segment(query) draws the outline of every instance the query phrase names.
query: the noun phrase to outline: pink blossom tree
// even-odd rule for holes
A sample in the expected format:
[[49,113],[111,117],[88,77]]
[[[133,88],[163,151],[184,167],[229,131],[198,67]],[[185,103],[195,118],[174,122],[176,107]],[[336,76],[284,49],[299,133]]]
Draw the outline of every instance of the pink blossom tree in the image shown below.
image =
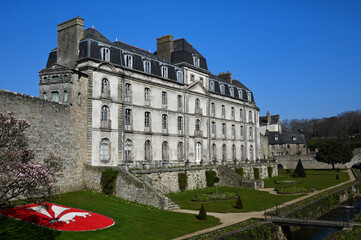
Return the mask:
[[34,152],[29,147],[28,141],[25,132],[31,126],[26,120],[17,119],[14,112],[9,112],[6,114],[0,112],[0,208],[9,205],[11,200],[20,199],[26,199],[33,198],[36,200],[40,200],[52,194],[55,181],[54,177],[56,172],[59,172],[63,167],[63,163],[62,159],[56,157],[50,153],[49,157],[44,159],[44,164],[34,163]]

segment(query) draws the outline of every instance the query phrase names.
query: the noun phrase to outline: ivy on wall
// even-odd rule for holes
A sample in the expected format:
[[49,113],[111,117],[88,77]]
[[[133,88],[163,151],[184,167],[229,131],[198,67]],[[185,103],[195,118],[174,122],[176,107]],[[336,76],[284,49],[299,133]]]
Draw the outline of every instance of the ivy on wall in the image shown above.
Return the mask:
[[186,171],[185,173],[178,173],[178,182],[180,191],[182,191],[182,192],[186,190],[188,183],[187,179],[188,179]]
[[239,168],[235,168],[236,173],[238,173],[242,178],[244,174],[244,169],[241,167]]
[[260,178],[260,169],[258,168],[253,168],[254,172],[254,176],[256,180],[259,180]]
[[207,187],[213,187],[215,183],[214,180],[216,176],[217,178],[217,175],[215,171],[211,170],[207,170],[206,172],[205,170],[206,179]]
[[267,168],[268,172],[268,176],[270,179],[273,175],[273,167],[269,166]]
[[111,169],[106,169],[108,170],[104,170],[101,175],[101,185],[103,193],[109,195],[113,195],[115,190],[116,185],[116,181],[119,171]]

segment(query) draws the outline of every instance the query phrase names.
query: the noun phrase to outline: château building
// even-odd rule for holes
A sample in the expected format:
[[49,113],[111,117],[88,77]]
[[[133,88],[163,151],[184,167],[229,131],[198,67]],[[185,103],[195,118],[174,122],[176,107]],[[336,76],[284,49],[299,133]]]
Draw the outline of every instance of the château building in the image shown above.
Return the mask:
[[74,114],[78,114],[86,131],[84,135],[85,157],[87,162],[94,166],[116,166],[147,167],[167,165],[178,165],[188,161],[192,164],[204,164],[247,160],[254,161],[259,158],[260,147],[259,130],[259,109],[256,105],[252,91],[237,80],[233,79],[230,72],[214,75],[208,70],[206,58],[200,53],[184,38],[174,40],[172,35],[162,36],[157,39],[157,51],[153,53],[127,44],[120,41],[111,42],[94,28],[84,29],[84,19],[77,17],[58,25],[58,34],[57,47],[51,51],[45,69],[40,71],[40,97],[46,99],[71,105]]

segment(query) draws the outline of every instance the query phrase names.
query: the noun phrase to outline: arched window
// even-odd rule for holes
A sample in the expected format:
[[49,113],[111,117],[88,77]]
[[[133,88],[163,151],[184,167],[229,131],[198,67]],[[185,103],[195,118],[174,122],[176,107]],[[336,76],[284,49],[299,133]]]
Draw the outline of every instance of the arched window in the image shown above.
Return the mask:
[[244,156],[245,153],[245,149],[244,151],[245,148],[242,144],[241,149],[241,160],[244,160],[245,158],[245,154]]
[[45,92],[43,92],[43,99],[45,99],[46,101],[47,97],[47,93]]
[[200,130],[200,121],[198,118],[195,123],[195,130],[199,132]]
[[68,100],[68,93],[69,92],[65,91],[63,93],[63,101],[65,104]]
[[236,147],[233,143],[232,148],[232,159],[235,160],[236,158]]
[[126,109],[125,112],[124,122],[126,130],[131,130],[132,120],[132,110],[130,109]]
[[212,160],[215,161],[217,157],[216,154],[216,144],[213,144],[212,147],[212,153],[211,151],[212,155]]
[[252,138],[253,138],[253,130],[251,126],[249,129],[249,137]]
[[102,97],[108,97],[109,95],[109,85],[108,80],[104,78],[103,80],[102,78],[101,93]]
[[103,107],[102,105],[101,117],[101,121],[107,121],[109,118],[109,107],[104,105]]
[[249,153],[250,151],[250,160],[253,160],[253,147],[251,144],[250,148]]
[[148,139],[145,143],[145,147],[143,148],[145,148],[144,153],[145,151],[145,160],[147,161],[151,161],[151,143]]
[[201,100],[197,99],[195,101],[195,112],[198,113],[199,113],[200,109],[200,101]]
[[225,161],[226,161],[227,157],[227,148],[225,144],[223,144],[222,149],[222,160]]
[[179,162],[184,160],[184,159],[183,143],[181,142],[179,142],[177,148],[177,158]]
[[109,149],[110,144],[108,139],[104,138],[105,139],[102,139],[100,146],[100,160],[103,161],[108,161],[110,160]]
[[222,83],[220,86],[220,90],[221,94],[225,94],[225,87]]
[[238,94],[240,99],[243,99],[243,94],[242,90],[238,90]]
[[212,102],[211,105],[211,116],[214,117],[215,115],[215,103]]
[[78,105],[81,105],[82,101],[81,93],[78,93],[77,101]]
[[234,88],[230,86],[229,88],[230,94],[233,98],[234,96]]
[[210,81],[210,91],[214,91],[213,92],[215,91],[214,82],[215,81]]
[[201,144],[202,143],[198,142],[196,144],[196,160],[195,158],[197,164],[198,163],[201,161]]
[[162,66],[161,69],[161,73],[163,78],[168,78],[168,67],[164,66]]
[[162,159],[163,161],[167,161],[169,160],[168,151],[168,144],[165,140],[162,144]]
[[240,118],[242,121],[243,117],[243,109],[240,109]]
[[145,119],[144,121],[145,131],[150,131],[150,112],[145,112]]
[[59,92],[55,91],[54,90],[51,94],[51,100],[54,101],[58,102],[59,100]]
[[252,111],[249,111],[249,122],[253,122]]
[[104,47],[102,48],[101,49],[101,57],[102,61],[108,61],[109,63],[110,59],[110,49],[105,47]]
[[132,141],[128,139],[127,139],[124,146],[124,157],[125,162],[131,162],[132,160]]

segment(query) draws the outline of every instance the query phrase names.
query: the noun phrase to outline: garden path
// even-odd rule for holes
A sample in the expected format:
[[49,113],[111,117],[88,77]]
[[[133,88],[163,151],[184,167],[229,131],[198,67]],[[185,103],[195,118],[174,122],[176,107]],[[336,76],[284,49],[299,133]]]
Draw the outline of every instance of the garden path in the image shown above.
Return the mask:
[[[207,215],[213,216],[219,218],[222,224],[209,228],[205,229],[185,235],[176,238],[173,240],[178,240],[185,239],[202,234],[216,230],[225,227],[247,220],[251,218],[264,218],[264,211],[252,211],[254,212],[234,213],[225,213],[207,212]],[[342,185],[350,182],[355,181],[355,178],[351,170],[352,169],[348,169],[348,173],[350,178],[351,179],[347,181],[322,190],[317,190],[299,198],[292,200],[282,204],[283,206],[287,206],[323,192],[327,191],[331,189],[336,188]],[[175,209],[170,211],[186,213],[199,215],[199,211],[195,210],[181,209]],[[275,210],[275,207],[266,210],[267,212]]]

